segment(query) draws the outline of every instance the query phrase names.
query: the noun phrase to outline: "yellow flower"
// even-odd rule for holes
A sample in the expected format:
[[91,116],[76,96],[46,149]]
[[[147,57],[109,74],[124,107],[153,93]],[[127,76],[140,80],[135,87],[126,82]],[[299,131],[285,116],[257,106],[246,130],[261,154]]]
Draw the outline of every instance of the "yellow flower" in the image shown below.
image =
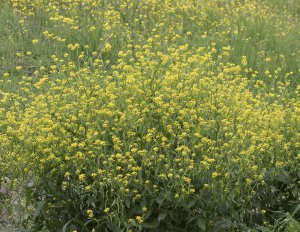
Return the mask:
[[248,178],[246,180],[247,185],[250,185],[252,182],[252,180]]
[[78,178],[79,178],[80,182],[81,181],[85,179],[85,174],[80,174]]
[[32,44],[36,44],[39,43],[39,40],[37,39],[33,39],[32,42]]
[[94,216],[94,214],[92,210],[87,210],[87,213],[89,218],[93,218]]
[[92,186],[89,185],[85,187],[86,192],[87,191],[91,191],[92,187]]
[[109,52],[110,51],[112,47],[110,43],[106,42],[103,48],[103,52]]
[[191,188],[190,191],[191,195],[193,192],[194,194],[196,190],[193,188]]
[[16,70],[18,71],[22,70],[22,66],[16,66]]
[[143,222],[143,220],[141,216],[136,216],[136,219],[139,224]]
[[271,60],[272,59],[268,57],[266,58],[265,59],[266,62],[270,62]]
[[96,30],[96,27],[93,26],[89,28],[89,31],[93,31]]
[[173,177],[173,175],[174,174],[170,173],[167,175],[169,178]]
[[244,56],[242,58],[242,64],[243,66],[247,66],[247,58],[248,57]]
[[220,174],[216,172],[213,172],[212,175],[213,178],[215,178],[219,176]]

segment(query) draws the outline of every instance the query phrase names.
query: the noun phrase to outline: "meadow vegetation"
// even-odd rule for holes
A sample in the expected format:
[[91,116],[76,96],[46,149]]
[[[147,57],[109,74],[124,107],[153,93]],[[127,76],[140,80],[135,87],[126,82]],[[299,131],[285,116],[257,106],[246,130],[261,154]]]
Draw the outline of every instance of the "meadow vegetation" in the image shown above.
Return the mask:
[[300,65],[300,1],[294,0],[101,0],[0,0],[0,179],[10,178],[6,185],[20,195],[18,202],[0,195],[0,206],[8,206],[11,221],[22,231],[128,231],[300,231]]

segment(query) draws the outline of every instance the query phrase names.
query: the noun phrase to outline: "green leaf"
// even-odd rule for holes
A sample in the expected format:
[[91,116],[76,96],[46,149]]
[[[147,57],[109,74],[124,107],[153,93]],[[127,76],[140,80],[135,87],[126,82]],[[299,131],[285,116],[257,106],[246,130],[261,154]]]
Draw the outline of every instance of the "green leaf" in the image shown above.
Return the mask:
[[34,217],[37,217],[41,214],[43,214],[44,210],[43,211],[44,207],[44,206],[46,202],[45,201],[41,201],[37,203],[37,207],[36,212]]
[[300,209],[300,203],[296,208],[292,214],[293,217]]
[[164,197],[160,196],[156,198],[156,202],[160,205],[158,206],[161,207],[165,199]]
[[193,216],[192,218],[191,216],[187,222],[187,224],[191,224],[190,223],[195,221],[198,217],[197,216]]
[[279,175],[276,176],[276,180],[277,180],[284,183],[288,185],[289,184],[291,183],[291,179],[289,175],[286,171],[282,171]]
[[163,212],[159,214],[158,219],[159,223],[161,220],[164,220],[168,214],[169,213]]
[[130,201],[127,197],[125,200],[125,204],[127,208],[130,208]]
[[153,208],[152,208],[148,210],[145,214],[143,218],[145,219],[143,220],[147,220],[151,215],[153,211]]
[[196,223],[198,227],[199,228],[204,231],[206,230],[206,223],[204,219],[203,218],[199,218]]
[[267,228],[263,226],[258,226],[257,229],[262,232],[270,232],[272,231]]
[[188,209],[189,209],[195,205],[196,201],[196,199],[193,199],[189,200],[189,201],[186,206]]
[[48,182],[47,185],[47,186],[50,191],[48,192],[52,192],[51,193],[56,195],[58,192],[56,187],[52,182]]
[[294,219],[292,218],[291,217],[288,225],[289,231],[300,231],[300,224]]
[[73,219],[69,220],[64,226],[63,225],[62,232],[66,232],[67,228],[68,225],[70,225],[68,224],[74,220],[75,219]]
[[299,179],[300,177],[300,171],[299,169],[297,173],[298,177]]
[[150,229],[154,229],[158,227],[159,226],[159,222],[157,220],[153,220],[155,221],[152,221],[148,223],[144,223],[141,225],[145,228]]

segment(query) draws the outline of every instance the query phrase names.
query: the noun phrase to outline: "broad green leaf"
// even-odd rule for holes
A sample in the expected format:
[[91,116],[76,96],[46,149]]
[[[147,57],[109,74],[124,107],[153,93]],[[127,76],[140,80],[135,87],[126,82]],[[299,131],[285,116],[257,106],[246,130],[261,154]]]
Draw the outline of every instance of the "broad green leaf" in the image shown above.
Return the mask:
[[127,197],[125,200],[125,205],[128,207],[126,208],[130,208],[130,201]]
[[166,198],[164,198],[161,196],[160,196],[156,198],[156,202],[160,205],[158,206],[161,207],[165,199]]
[[300,203],[295,209],[293,213],[292,214],[293,217],[300,209]]
[[168,214],[169,213],[163,212],[159,214],[158,219],[159,223],[161,220],[164,220]]
[[69,224],[70,223],[75,219],[73,219],[69,220],[64,226],[63,225],[62,232],[66,232],[67,228],[67,227]]
[[187,204],[186,207],[189,209],[195,205],[196,201],[196,199],[190,199]]
[[156,220],[146,223],[144,223],[141,225],[145,228],[150,229],[154,229],[158,227],[159,226],[159,222]]
[[198,228],[199,228],[204,231],[206,230],[206,223],[204,219],[203,218],[199,218],[196,223],[197,223]]

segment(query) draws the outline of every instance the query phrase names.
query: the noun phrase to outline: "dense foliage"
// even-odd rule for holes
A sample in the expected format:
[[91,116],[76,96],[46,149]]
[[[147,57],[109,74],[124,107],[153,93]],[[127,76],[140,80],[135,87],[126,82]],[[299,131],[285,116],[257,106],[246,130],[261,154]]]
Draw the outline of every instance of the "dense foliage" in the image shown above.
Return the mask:
[[299,38],[299,14],[300,4],[295,1],[232,1],[224,0],[206,1],[178,0],[147,1],[71,0],[11,0],[3,4],[3,17],[8,21],[1,35],[6,41],[0,51],[2,56],[0,74],[0,178],[9,177],[11,188],[21,193],[22,209],[26,216],[17,222],[30,231],[260,231],[278,230],[299,231],[300,207],[300,131]]

